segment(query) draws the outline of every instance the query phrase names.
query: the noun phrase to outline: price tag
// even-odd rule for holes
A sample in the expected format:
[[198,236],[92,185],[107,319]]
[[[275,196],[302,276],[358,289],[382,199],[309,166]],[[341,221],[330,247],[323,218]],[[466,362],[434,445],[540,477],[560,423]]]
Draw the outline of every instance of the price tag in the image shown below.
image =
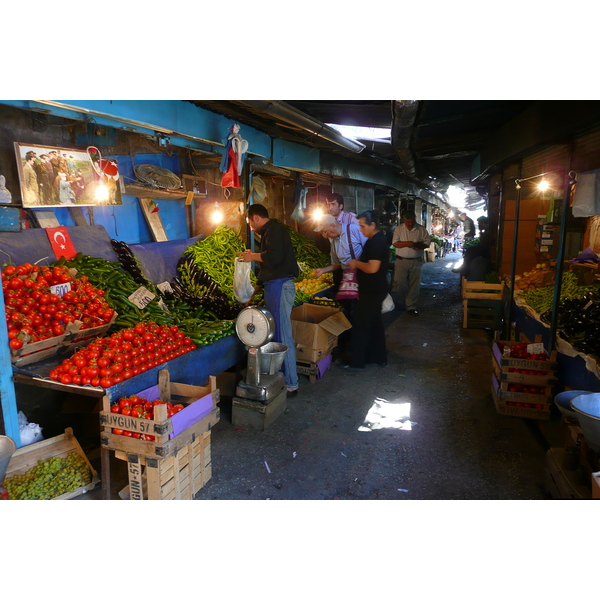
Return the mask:
[[539,354],[544,353],[544,345],[541,343],[533,343],[527,345],[527,352],[531,354]]
[[162,298],[161,297],[158,301],[158,306],[165,312],[169,314],[170,314],[170,312],[167,307]]
[[162,292],[168,293],[172,294],[173,292],[172,288],[169,282],[165,281],[160,283],[155,286]]
[[57,295],[62,298],[64,294],[70,291],[71,291],[71,285],[70,281],[65,283],[50,286],[51,293]]
[[128,300],[137,306],[139,309],[144,309],[156,296],[143,286],[140,287],[128,297]]

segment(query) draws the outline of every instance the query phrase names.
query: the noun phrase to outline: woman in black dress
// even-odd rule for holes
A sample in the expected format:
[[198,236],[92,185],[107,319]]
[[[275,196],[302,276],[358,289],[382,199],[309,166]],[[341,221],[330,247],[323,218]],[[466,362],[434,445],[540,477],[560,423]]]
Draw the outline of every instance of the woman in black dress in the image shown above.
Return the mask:
[[363,370],[367,364],[374,364],[383,367],[387,366],[387,355],[385,341],[385,333],[381,313],[382,303],[388,292],[388,282],[387,278],[389,255],[389,244],[380,226],[380,219],[378,211],[372,210],[360,214],[358,218],[361,231],[367,238],[360,260],[349,261],[348,266],[358,270],[359,299],[352,317],[352,355],[350,363],[345,368],[351,371]]

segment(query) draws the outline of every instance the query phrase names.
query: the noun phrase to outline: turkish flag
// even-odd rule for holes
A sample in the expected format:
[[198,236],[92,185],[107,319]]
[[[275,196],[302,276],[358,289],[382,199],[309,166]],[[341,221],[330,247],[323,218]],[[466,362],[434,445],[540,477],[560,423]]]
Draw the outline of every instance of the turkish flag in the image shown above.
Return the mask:
[[61,227],[51,228],[47,228],[46,231],[53,250],[56,256],[57,260],[64,256],[68,261],[76,256],[77,252],[73,244],[66,227],[62,226]]

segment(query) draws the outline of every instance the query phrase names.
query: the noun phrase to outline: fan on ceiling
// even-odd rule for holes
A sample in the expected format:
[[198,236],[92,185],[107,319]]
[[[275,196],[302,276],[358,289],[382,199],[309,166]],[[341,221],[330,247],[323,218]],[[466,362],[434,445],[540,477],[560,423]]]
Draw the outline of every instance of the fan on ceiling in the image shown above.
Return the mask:
[[180,178],[171,171],[165,168],[156,165],[148,164],[140,164],[134,166],[134,173],[137,179],[144,183],[154,188],[169,189],[179,189],[182,185]]

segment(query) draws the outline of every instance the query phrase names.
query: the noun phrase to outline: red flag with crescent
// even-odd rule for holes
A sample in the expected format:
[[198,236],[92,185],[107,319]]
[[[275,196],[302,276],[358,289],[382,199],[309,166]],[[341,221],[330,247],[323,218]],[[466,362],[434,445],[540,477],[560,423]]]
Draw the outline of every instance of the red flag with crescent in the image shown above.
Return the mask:
[[56,256],[57,260],[64,256],[68,261],[76,256],[77,252],[73,244],[66,227],[62,226],[61,227],[47,228],[46,231],[53,250]]

